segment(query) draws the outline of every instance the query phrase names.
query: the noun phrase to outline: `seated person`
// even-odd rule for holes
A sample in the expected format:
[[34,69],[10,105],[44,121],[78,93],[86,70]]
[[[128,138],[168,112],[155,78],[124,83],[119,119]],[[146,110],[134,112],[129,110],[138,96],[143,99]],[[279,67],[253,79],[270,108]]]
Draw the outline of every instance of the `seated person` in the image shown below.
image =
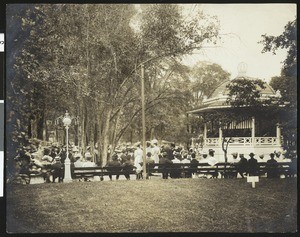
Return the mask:
[[148,152],[146,155],[146,165],[147,175],[146,179],[147,177],[148,179],[151,174],[150,175],[149,170],[154,168],[155,166],[155,161],[153,157],[152,156],[151,152]]
[[[86,154],[85,152],[85,157],[86,161],[84,163],[83,161],[82,167],[96,167],[96,165],[93,161],[92,163],[92,156],[88,151]],[[87,175],[84,177],[84,181],[90,182],[91,180],[88,178],[93,177],[93,174],[89,175]]]
[[248,165],[247,160],[244,156],[244,154],[239,154],[240,159],[238,163],[237,164],[237,172],[242,176],[240,177],[244,178],[244,176],[247,172],[247,167]]
[[[190,170],[189,166],[184,166],[185,170],[184,173],[184,177],[187,178],[191,178],[192,176],[191,170]],[[180,162],[183,164],[189,164],[191,163],[191,159],[188,158],[188,154],[184,154],[183,158],[185,158]]]
[[130,180],[130,173],[133,171],[134,167],[133,162],[131,160],[131,155],[128,154],[128,156],[127,154],[125,159],[124,157],[124,161],[122,165],[121,164],[122,168],[122,169],[124,173],[125,178],[128,180]]
[[[229,164],[227,168],[231,169],[229,168],[235,168],[236,164],[238,164],[238,163],[240,159],[238,158],[238,154],[239,153],[235,152],[231,154],[232,156],[232,160],[231,158]],[[236,178],[237,176],[237,171],[235,171],[235,169],[233,170],[226,170],[225,174],[224,172],[224,177],[227,178]]]
[[249,153],[250,158],[247,162],[247,169],[249,176],[258,176],[259,174],[259,168],[257,160],[254,158],[255,154],[251,152],[250,155]]
[[82,167],[83,166],[83,162],[81,161],[81,157],[80,153],[76,153],[78,154],[75,154],[74,159],[75,157],[74,167]]
[[275,154],[273,153],[270,154],[270,158],[267,162],[266,166],[267,174],[267,178],[279,178],[280,176],[278,170],[278,163],[275,159]]
[[175,164],[181,164],[181,154],[178,152],[176,152],[174,156],[174,159],[172,161],[173,165],[171,166],[172,170],[170,172],[170,177],[173,178],[181,178],[181,170],[179,166]]
[[170,168],[173,162],[168,158],[169,156],[167,152],[163,152],[162,155],[159,155],[160,161],[159,159],[159,164],[161,164],[162,172],[162,178],[164,179],[168,179],[169,172],[169,168]]
[[[112,172],[121,171],[122,168],[121,165],[120,161],[118,160],[118,156],[117,154],[113,154],[112,159],[112,160],[107,163],[106,167],[107,171]],[[111,181],[112,179],[112,174],[109,174],[109,177]],[[120,179],[119,178],[119,174],[116,175],[116,180]]]

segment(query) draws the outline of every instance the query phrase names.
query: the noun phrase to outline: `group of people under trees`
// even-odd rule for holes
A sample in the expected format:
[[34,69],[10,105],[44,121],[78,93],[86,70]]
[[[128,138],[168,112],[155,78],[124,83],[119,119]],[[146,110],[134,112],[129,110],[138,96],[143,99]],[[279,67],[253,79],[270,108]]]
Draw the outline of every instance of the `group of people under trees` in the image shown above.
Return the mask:
[[[146,168],[152,169],[156,167],[156,164],[160,164],[163,179],[174,178],[192,178],[192,175],[207,178],[213,178],[217,176],[206,174],[199,175],[196,171],[199,163],[206,163],[213,167],[219,162],[214,155],[215,151],[212,149],[208,149],[208,154],[204,152],[200,154],[194,149],[191,148],[187,150],[172,143],[169,145],[158,146],[158,141],[155,139],[146,142]],[[27,184],[30,182],[30,174],[41,173],[45,182],[51,182],[50,178],[52,175],[52,183],[58,178],[58,182],[62,182],[64,178],[64,163],[67,154],[65,146],[58,147],[59,146],[44,147],[39,159],[37,156],[38,150],[29,146],[21,150],[16,160],[19,165],[19,174],[25,178]],[[143,179],[143,151],[140,141],[133,146],[124,147],[120,150],[117,148],[112,152],[111,157],[105,166],[107,171],[122,171],[126,179],[130,181],[130,174],[135,170],[136,180]],[[232,175],[236,178],[238,173],[243,179],[247,175],[259,175],[258,163],[254,153],[250,153],[248,159],[244,157],[244,154],[232,153],[232,158],[228,164],[235,164],[237,171]],[[93,161],[95,154],[92,154],[89,146],[83,155],[76,146],[71,146],[69,152],[69,156],[71,163],[71,167],[95,167],[99,165]],[[267,162],[267,168],[270,167],[270,171],[266,173],[268,178],[273,178],[279,177],[279,174],[274,167],[278,167],[278,162],[282,158],[280,152],[275,152],[270,154],[270,158]],[[170,169],[175,164],[189,164],[190,170],[181,173],[178,169]],[[90,181],[90,177],[86,177],[83,181]],[[151,173],[147,172],[147,179]],[[119,175],[116,175],[116,179],[119,180]],[[110,180],[112,180],[112,175],[109,175]],[[284,159],[287,162],[292,160]]]
[[[53,145],[49,147],[38,147],[32,144],[29,145],[20,149],[19,149],[17,157],[15,157],[16,164],[18,176],[24,180],[25,180],[25,183],[30,183],[30,177],[34,174],[41,174],[43,178],[45,183],[51,183],[51,175],[52,177],[52,182],[58,181],[59,182],[63,182],[64,176],[64,165],[67,155],[67,149],[65,145],[61,146]],[[94,166],[94,162],[92,162],[92,155],[88,146],[87,151],[84,155],[85,159],[81,159],[82,157],[81,153],[76,146],[70,146],[69,151],[69,158],[71,162],[71,167],[87,167]]]

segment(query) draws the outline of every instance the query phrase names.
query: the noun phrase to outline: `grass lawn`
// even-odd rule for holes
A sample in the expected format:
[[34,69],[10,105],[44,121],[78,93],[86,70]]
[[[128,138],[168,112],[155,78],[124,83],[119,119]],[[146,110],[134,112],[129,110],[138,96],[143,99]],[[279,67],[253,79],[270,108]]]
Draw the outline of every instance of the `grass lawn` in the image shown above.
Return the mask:
[[7,186],[7,231],[15,233],[24,232],[36,233],[55,232],[295,232],[297,228],[297,178],[272,180],[261,179],[254,190],[245,179],[202,179],[134,180],[128,181],[124,180],[104,182],[82,182]]

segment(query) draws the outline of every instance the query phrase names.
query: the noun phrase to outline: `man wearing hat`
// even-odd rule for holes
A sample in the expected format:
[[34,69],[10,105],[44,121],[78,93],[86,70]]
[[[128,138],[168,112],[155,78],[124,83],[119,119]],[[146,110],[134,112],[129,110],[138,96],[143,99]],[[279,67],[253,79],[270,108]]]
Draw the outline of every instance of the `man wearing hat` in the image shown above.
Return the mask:
[[257,160],[253,157],[256,155],[252,152],[248,155],[250,156],[250,160],[249,158],[247,165],[248,163],[248,174],[251,176],[255,176],[259,175],[259,168]]

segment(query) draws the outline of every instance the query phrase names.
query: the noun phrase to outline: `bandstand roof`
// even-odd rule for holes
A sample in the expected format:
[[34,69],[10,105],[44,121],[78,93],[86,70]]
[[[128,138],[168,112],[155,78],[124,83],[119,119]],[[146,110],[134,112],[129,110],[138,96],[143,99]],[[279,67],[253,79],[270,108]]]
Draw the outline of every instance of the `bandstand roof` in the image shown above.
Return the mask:
[[[207,112],[215,110],[230,108],[231,106],[226,103],[227,97],[228,99],[229,90],[227,89],[227,85],[232,81],[236,79],[240,79],[257,80],[257,78],[253,78],[246,76],[239,76],[231,80],[227,80],[223,82],[218,86],[216,88],[207,98],[203,100],[203,104],[199,107],[187,112],[193,114],[198,114]],[[263,98],[276,97],[281,96],[266,82],[264,82],[265,89],[260,89],[262,99]]]

